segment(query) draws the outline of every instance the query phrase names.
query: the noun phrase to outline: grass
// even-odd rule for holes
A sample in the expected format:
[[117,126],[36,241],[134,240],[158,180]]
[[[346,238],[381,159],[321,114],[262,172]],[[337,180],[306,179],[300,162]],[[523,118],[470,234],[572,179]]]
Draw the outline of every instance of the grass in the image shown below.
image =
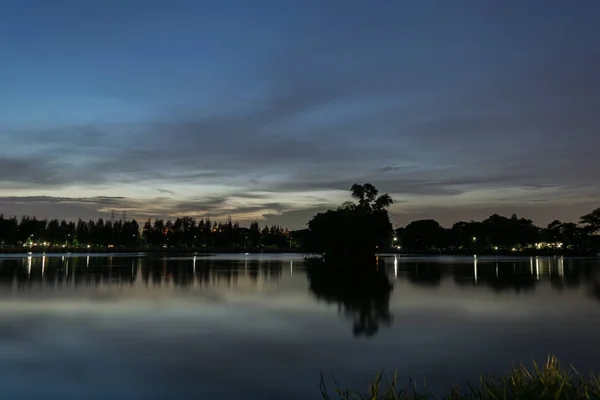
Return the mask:
[[[506,376],[501,377],[487,376],[482,376],[477,384],[473,385],[467,383],[463,388],[456,384],[443,396],[437,399],[460,400],[496,400],[531,399],[542,400],[600,399],[600,383],[597,376],[592,374],[587,378],[582,377],[573,367],[566,369],[562,368],[557,358],[553,356],[549,356],[545,364],[541,366],[534,363],[532,369],[528,369],[525,365],[513,366]],[[340,389],[334,379],[334,386],[330,395],[322,376],[320,385],[321,393],[324,400],[407,400],[436,399],[432,394],[425,391],[419,391],[411,380],[407,387],[400,387],[397,372],[384,383],[383,374],[378,372],[370,385],[367,392],[359,392],[347,389]]]

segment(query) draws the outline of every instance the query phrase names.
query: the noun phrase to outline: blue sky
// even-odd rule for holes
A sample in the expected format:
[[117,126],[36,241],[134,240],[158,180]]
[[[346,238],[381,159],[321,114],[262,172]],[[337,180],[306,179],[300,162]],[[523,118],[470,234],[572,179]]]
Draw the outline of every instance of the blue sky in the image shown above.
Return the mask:
[[344,201],[351,183],[370,181],[397,201],[390,212],[398,225],[420,218],[436,218],[446,226],[459,219],[480,219],[492,213],[519,213],[543,224],[555,218],[573,220],[599,206],[600,94],[600,4],[582,0],[575,5],[562,1],[446,2],[387,1],[376,3],[360,1],[226,1],[0,0],[0,183],[0,213],[67,218],[108,216],[112,208],[140,218],[186,215],[255,220],[301,228],[310,215]]

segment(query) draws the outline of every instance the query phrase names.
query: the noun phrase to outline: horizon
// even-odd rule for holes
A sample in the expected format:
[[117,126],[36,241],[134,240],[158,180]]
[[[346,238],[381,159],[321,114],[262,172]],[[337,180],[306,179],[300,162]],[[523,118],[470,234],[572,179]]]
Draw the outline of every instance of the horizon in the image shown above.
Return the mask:
[[185,215],[224,221],[229,215],[244,226],[252,222],[301,230],[311,216],[349,200],[351,184],[369,182],[395,200],[389,214],[396,227],[430,217],[446,227],[457,221],[482,220],[493,214],[518,215],[542,227],[555,219],[571,223],[600,206],[599,148],[600,71],[600,3],[582,0],[575,8],[559,1],[483,3],[467,0],[462,7],[442,1],[430,4],[391,3],[372,5],[346,1],[286,3],[271,1],[249,4],[241,1],[201,3],[190,0],[106,2],[20,0],[3,3],[0,13],[0,47],[4,61],[0,66],[0,143],[5,151],[0,158],[0,214],[67,220],[107,218],[113,209],[142,221],[150,218],[173,219]]
[[[150,222],[153,224],[157,221],[161,221],[164,223],[173,223],[178,220],[184,218],[192,218],[194,223],[207,222],[220,225],[230,222],[235,225],[238,224],[240,228],[247,228],[252,224],[257,223],[259,228],[270,227],[278,227],[283,230],[295,231],[299,230],[308,229],[308,220],[304,226],[299,228],[291,228],[284,225],[263,223],[256,220],[240,222],[239,220],[232,219],[228,216],[224,218],[216,218],[210,215],[198,216],[183,215],[172,217],[148,217],[141,219],[125,214],[114,212],[110,213],[106,216],[100,216],[96,218],[84,218],[78,217],[72,218],[54,218],[42,217],[34,215],[6,215],[0,211],[0,217],[6,220],[15,218],[19,223],[26,218],[49,222],[55,220],[60,222],[75,223],[79,221],[86,222],[96,222],[101,219],[105,222],[130,222],[135,221],[141,228],[145,223]],[[473,222],[478,223],[483,222],[491,217],[498,216],[505,218],[512,218],[516,216],[518,218],[532,221],[533,225],[543,230],[548,224],[536,224],[536,222],[524,216],[514,213],[507,215],[493,213],[483,218],[476,220],[457,220],[449,224],[439,224],[444,229],[451,229],[453,225],[458,223]],[[423,219],[413,219],[402,225],[392,222],[393,229],[399,229],[404,228],[413,222],[428,220],[438,221],[432,218],[425,218]],[[589,224],[582,222],[579,217],[576,221],[558,221],[562,223],[574,223],[579,226]],[[557,221],[556,219],[551,222]]]

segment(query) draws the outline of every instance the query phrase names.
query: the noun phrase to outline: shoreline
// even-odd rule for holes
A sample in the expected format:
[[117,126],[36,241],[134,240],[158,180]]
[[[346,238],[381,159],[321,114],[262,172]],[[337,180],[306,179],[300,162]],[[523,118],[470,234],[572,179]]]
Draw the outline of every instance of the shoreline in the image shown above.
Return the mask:
[[[289,249],[272,248],[268,249],[226,249],[184,248],[99,248],[82,248],[76,247],[68,248],[48,248],[44,249],[24,247],[16,248],[0,248],[0,256],[5,255],[81,254],[135,254],[139,255],[182,254],[205,256],[224,254],[300,254],[307,255],[312,254],[300,249],[295,248]],[[399,251],[395,249],[390,249],[374,255],[380,256],[425,257],[455,256],[460,257],[471,257],[478,256],[487,258],[492,257],[577,257],[593,258],[600,257],[600,253],[567,251],[556,252],[548,251],[493,251],[469,252],[447,251]]]
[[5,255],[26,255],[31,254],[35,255],[52,254],[147,254],[151,255],[158,254],[179,254],[202,255],[206,256],[218,254],[291,254],[305,254],[297,249],[262,249],[258,251],[250,249],[222,249],[166,248],[159,249],[137,248],[50,248],[44,249],[21,247],[23,248],[10,248],[0,249],[0,256]]

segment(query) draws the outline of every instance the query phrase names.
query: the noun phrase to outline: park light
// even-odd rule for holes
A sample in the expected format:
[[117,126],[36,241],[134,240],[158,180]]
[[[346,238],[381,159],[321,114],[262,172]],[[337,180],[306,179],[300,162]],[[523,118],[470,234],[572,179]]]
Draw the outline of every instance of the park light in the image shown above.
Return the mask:
[[393,241],[397,241],[398,239],[399,238],[395,237],[394,236]]
[[495,245],[494,250],[498,250],[498,247],[496,246]]
[[477,237],[473,236],[472,241],[473,239],[473,242],[477,241]]

